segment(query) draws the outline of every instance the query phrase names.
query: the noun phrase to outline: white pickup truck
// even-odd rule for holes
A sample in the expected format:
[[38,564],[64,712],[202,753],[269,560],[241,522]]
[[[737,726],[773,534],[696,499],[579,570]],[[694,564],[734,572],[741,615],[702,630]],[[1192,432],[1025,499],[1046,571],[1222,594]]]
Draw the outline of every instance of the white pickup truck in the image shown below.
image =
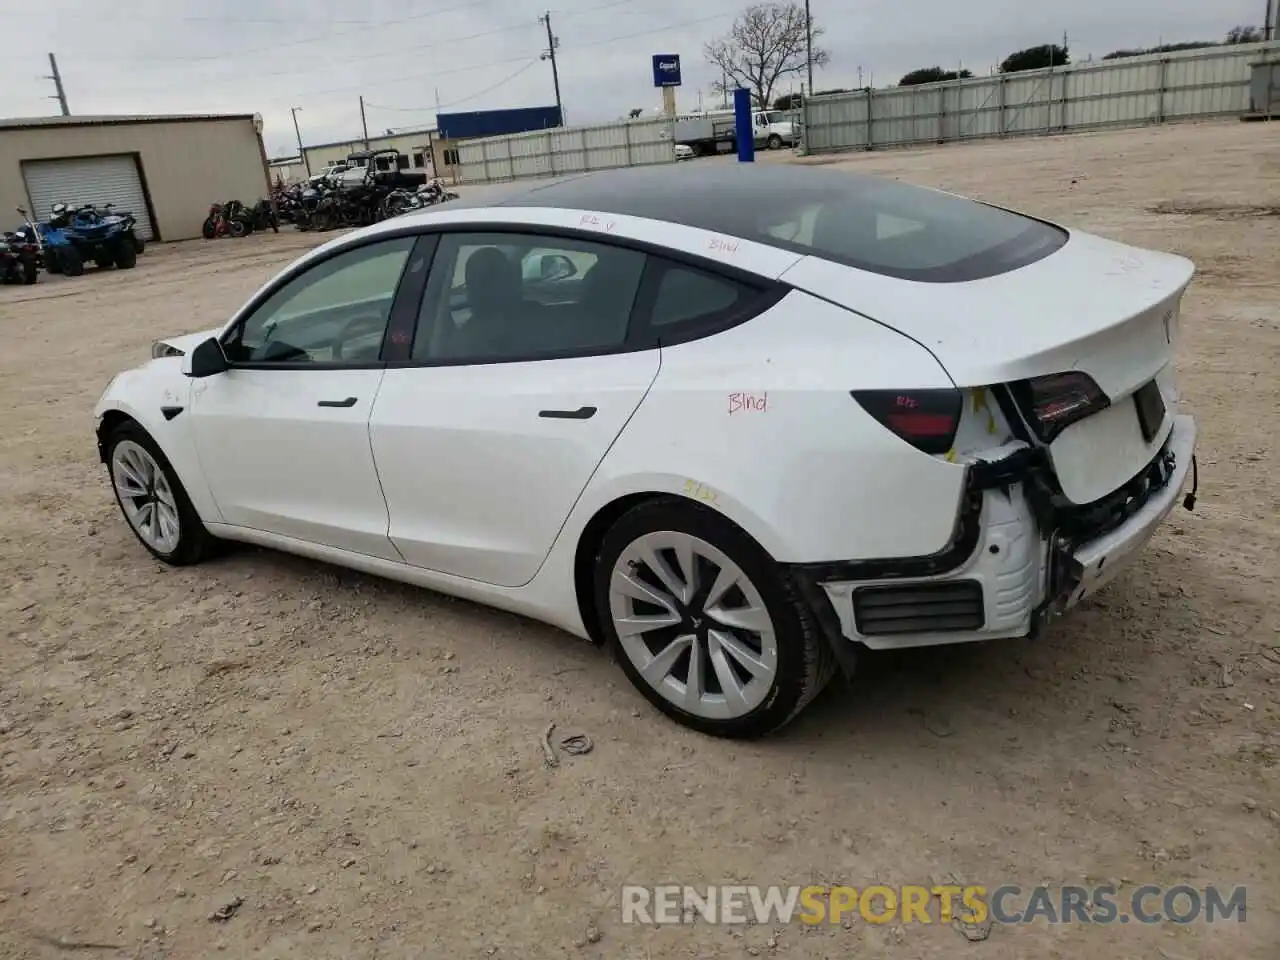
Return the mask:
[[[702,114],[692,114],[677,118],[674,127],[674,136],[677,146],[687,146],[690,150],[689,157],[734,151],[736,147],[735,114],[731,111],[716,111]],[[793,147],[800,143],[798,116],[790,111],[768,110],[752,112],[753,140],[758,148],[779,149],[784,146]]]

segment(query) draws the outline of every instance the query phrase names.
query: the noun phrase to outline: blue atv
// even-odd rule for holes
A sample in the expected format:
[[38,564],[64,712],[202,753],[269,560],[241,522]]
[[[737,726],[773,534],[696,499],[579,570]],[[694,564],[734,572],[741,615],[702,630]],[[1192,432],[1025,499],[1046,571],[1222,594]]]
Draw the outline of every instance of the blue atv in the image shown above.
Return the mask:
[[85,271],[83,258],[62,229],[48,222],[34,224],[23,207],[16,207],[18,213],[23,217],[24,223],[19,232],[35,241],[38,247],[38,263],[50,273],[60,273],[70,276],[79,276]]
[[[92,261],[102,268],[113,266],[123,269],[132,269],[137,263],[138,245],[130,217],[102,215],[90,204],[72,211],[65,203],[54,204],[48,226],[62,233],[78,255],[81,263]],[[60,253],[57,259],[61,262],[62,257]]]

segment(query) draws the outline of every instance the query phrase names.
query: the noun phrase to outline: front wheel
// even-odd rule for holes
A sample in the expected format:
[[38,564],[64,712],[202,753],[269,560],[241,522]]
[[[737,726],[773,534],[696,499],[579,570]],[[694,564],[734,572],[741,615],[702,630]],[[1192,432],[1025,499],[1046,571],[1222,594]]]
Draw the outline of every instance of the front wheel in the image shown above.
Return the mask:
[[78,250],[74,248],[68,248],[59,254],[58,259],[59,271],[69,277],[81,276],[84,272],[84,261]]
[[22,266],[22,277],[23,283],[28,285],[35,284],[39,278],[39,274],[38,263],[34,260],[26,260]]
[[767,142],[767,147],[771,150],[776,150],[781,148],[783,144],[782,138],[776,134],[769,135]]
[[137,422],[129,421],[115,428],[108,439],[107,450],[110,475],[115,496],[127,523],[138,540],[153,556],[170,565],[186,565],[196,563],[210,555],[216,543],[201,521],[169,462],[150,435]]
[[209,240],[213,239],[217,236],[218,230],[218,224],[216,219],[211,216],[205,220],[202,226],[202,235],[204,239]]
[[714,511],[674,499],[643,504],[622,517],[607,533],[598,555],[594,578],[595,600],[605,636],[627,677],[648,700],[677,722],[713,736],[755,738],[785,726],[819,693],[834,674],[835,660],[810,611],[799,600],[774,561],[754,540]]

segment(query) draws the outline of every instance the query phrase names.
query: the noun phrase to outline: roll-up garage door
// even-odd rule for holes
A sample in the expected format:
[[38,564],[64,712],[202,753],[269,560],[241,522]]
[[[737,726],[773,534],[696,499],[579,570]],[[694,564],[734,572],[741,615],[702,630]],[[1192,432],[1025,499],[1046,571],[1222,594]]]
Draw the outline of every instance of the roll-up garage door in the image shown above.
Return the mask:
[[98,157],[24,161],[22,169],[35,216],[41,220],[48,219],[53,203],[64,202],[71,206],[93,203],[101,210],[110,201],[118,210],[131,212],[137,220],[136,231],[143,240],[153,240],[154,236],[137,161],[135,155],[124,154]]

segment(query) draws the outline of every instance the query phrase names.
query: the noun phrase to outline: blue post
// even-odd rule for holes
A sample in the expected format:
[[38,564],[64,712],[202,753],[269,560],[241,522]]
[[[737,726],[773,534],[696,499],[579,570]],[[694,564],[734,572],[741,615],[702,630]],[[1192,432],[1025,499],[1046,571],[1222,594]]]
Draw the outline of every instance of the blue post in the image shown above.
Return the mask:
[[754,140],[754,130],[752,120],[752,107],[750,90],[743,88],[739,88],[734,91],[735,125],[735,132],[737,147],[737,154],[739,162],[753,162],[755,153]]

